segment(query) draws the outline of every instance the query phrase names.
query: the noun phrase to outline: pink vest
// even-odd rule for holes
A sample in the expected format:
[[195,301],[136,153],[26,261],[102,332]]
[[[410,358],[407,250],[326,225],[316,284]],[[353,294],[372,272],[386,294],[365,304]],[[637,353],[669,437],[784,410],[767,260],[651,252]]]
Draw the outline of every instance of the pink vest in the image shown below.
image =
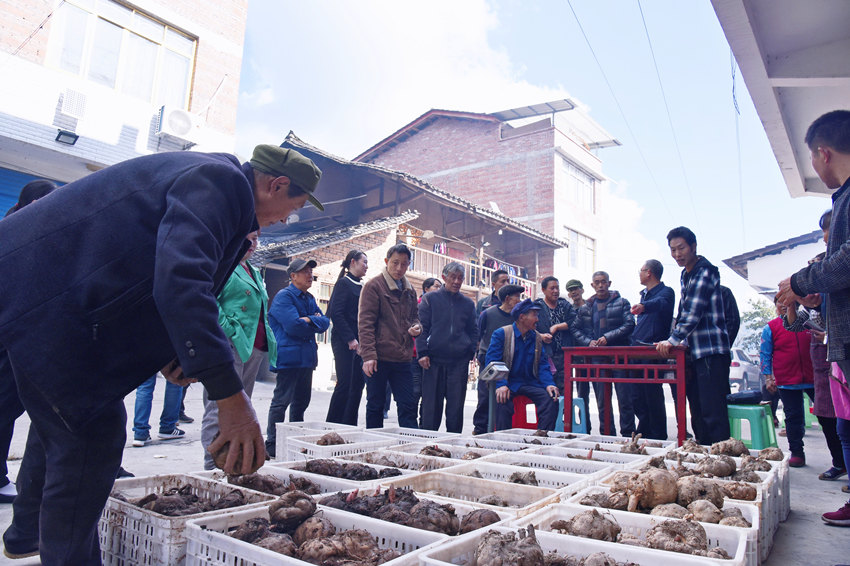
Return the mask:
[[799,332],[793,332],[786,330],[783,326],[781,318],[775,318],[768,323],[772,333],[773,349],[772,365],[777,386],[804,384],[813,384],[813,367],[810,352],[811,335],[809,331]]

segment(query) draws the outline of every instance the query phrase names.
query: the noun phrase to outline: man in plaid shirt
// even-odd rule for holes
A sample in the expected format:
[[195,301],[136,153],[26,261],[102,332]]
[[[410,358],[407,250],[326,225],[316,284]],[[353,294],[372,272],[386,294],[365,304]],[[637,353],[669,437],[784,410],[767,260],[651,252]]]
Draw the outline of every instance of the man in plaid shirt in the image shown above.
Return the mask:
[[673,347],[686,342],[689,347],[688,368],[688,379],[686,393],[690,406],[693,430],[699,444],[710,444],[727,439],[730,435],[726,397],[729,393],[730,345],[727,331],[718,269],[707,260],[696,253],[696,235],[687,227],[678,227],[670,231],[667,236],[672,258],[683,268],[681,276],[682,291],[676,322],[669,338],[656,344],[657,351],[664,355],[669,355]]

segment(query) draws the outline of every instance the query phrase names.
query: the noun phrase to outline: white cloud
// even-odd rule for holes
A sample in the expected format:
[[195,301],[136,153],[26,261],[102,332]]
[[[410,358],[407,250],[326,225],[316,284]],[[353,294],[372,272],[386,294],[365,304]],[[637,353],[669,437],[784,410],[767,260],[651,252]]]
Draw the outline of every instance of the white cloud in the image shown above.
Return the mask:
[[255,107],[261,107],[269,105],[275,102],[274,90],[269,86],[256,91],[250,92],[244,91],[240,92],[240,105],[251,105]]

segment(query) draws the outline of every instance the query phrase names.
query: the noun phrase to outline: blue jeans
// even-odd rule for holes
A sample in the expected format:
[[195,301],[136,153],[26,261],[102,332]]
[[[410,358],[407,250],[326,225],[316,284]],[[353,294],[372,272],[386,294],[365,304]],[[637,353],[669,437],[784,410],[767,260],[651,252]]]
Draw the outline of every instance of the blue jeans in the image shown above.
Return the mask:
[[[848,420],[837,418],[836,429],[837,427],[837,433],[841,443],[845,464],[850,461],[850,420]],[[850,477],[848,477],[848,485],[850,485]]]
[[805,416],[804,391],[813,401],[814,397],[814,388],[800,389],[786,389],[781,387],[777,390],[782,401],[785,413],[785,420],[786,434],[789,446],[789,450],[793,456],[804,457],[804,445],[803,438],[805,431]]
[[413,392],[411,366],[409,361],[401,362],[390,362],[378,360],[376,371],[371,376],[366,378],[367,397],[366,414],[366,428],[381,428],[383,424],[383,414],[387,387],[389,383],[396,401],[399,426],[418,429],[416,410],[413,398]]
[[[135,439],[144,440],[148,438],[150,429],[149,420],[151,415],[153,394],[158,376],[154,375],[136,389],[133,430]],[[159,433],[168,434],[175,429],[179,416],[183,393],[183,388],[166,380],[165,396],[159,424]]]

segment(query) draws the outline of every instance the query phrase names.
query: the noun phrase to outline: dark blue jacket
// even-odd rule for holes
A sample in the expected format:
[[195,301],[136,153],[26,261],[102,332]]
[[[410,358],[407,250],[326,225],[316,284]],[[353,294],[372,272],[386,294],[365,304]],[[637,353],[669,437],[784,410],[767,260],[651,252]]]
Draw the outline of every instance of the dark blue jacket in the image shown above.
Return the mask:
[[[269,311],[269,322],[277,341],[277,365],[272,367],[273,370],[288,368],[315,368],[317,364],[317,348],[316,335],[325,332],[330,324],[329,319],[322,314],[314,298],[310,293],[299,290],[293,283],[277,293],[272,302]],[[311,322],[303,321],[300,317],[308,317]]]
[[645,289],[641,290],[641,299],[640,303],[644,305],[644,312],[637,316],[636,325],[632,335],[632,342],[654,343],[665,340],[670,334],[674,309],[675,297],[673,289],[667,286],[662,281],[650,290]]
[[593,321],[593,312],[597,307],[597,299],[595,295],[590,297],[578,310],[576,318],[571,328],[576,345],[588,346],[591,341],[599,338],[604,335],[609,346],[630,345],[631,335],[635,324],[633,315],[630,314],[630,303],[616,291],[610,291],[610,297],[604,313],[607,324],[606,331],[600,335],[595,332]]
[[[574,347],[574,340],[570,329],[575,322],[577,314],[576,310],[570,302],[563,298],[559,297],[557,302],[563,305],[566,313],[566,320],[562,321],[568,323],[568,328],[557,332],[551,343],[545,345],[546,352],[551,357],[557,358],[559,361],[563,356],[563,350],[555,352],[556,343],[556,339],[560,339],[560,348],[570,347]],[[550,316],[550,312],[544,298],[539,298],[534,302],[542,308],[538,312],[538,317],[537,331],[543,334],[548,334],[553,324]]]
[[416,339],[416,349],[418,358],[429,356],[432,362],[441,363],[467,362],[474,357],[478,341],[478,328],[474,302],[459,292],[454,294],[443,287],[441,289],[423,295],[418,310],[422,331]]
[[221,399],[241,390],[241,382],[234,369],[232,351],[218,320],[216,296],[249,246],[245,236],[258,228],[254,210],[252,169],[231,155],[179,152],[151,155],[119,163],[65,186],[0,221],[0,343],[8,352],[18,380],[26,380],[38,390],[71,430],[77,429],[105,405],[126,395],[177,356],[186,376],[202,380],[213,400]]
[[[510,327],[514,335],[514,353],[508,380],[495,381],[496,388],[507,385],[512,392],[516,392],[523,385],[543,388],[555,385],[548,358],[544,349],[541,353],[537,370],[537,376],[534,375],[534,362],[537,331],[529,330],[523,338],[515,322]],[[485,365],[495,361],[504,361],[505,333],[505,326],[493,332],[485,360]]]

